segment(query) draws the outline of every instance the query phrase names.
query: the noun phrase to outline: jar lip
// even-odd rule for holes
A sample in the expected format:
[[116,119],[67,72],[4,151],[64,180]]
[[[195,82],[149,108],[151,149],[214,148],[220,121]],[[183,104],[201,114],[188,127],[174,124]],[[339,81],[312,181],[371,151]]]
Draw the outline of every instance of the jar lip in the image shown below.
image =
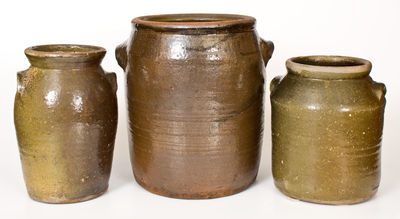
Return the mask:
[[153,28],[172,29],[207,29],[211,28],[216,29],[223,29],[231,27],[240,26],[244,26],[253,27],[255,23],[256,19],[250,16],[233,14],[216,14],[198,13],[196,14],[170,14],[152,15],[137,17],[132,20],[132,23],[137,25],[142,26]]
[[369,74],[371,70],[372,66],[371,62],[365,59],[355,57],[343,56],[319,55],[312,56],[303,56],[295,57],[291,58],[286,61],[286,66],[289,72],[300,75],[306,77],[316,78],[331,79],[336,79],[357,78],[365,76]]
[[101,57],[105,55],[106,51],[105,49],[101,47],[88,45],[70,44],[48,44],[46,45],[40,45],[29,47],[25,49],[25,53],[27,56],[40,57],[46,58],[47,57],[52,58],[50,57],[59,58],[72,58],[100,56]]

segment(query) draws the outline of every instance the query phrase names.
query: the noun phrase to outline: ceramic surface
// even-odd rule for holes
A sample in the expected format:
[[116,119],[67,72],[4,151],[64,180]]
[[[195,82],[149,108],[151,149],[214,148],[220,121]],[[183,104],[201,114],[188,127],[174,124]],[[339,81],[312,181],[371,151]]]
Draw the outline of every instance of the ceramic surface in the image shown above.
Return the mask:
[[106,52],[103,48],[91,46],[77,45],[46,45],[27,48],[25,53],[31,64],[29,69],[18,73],[18,88],[15,98],[15,124],[24,176],[28,192],[32,199],[43,202],[54,203],[67,203],[87,200],[98,196],[106,191],[110,174],[117,123],[116,77],[114,73],[105,73],[100,64]]
[[151,192],[166,196],[180,198],[212,198],[229,195],[242,191],[252,184],[256,178],[260,158],[263,118],[264,67],[270,58],[273,51],[273,43],[260,40],[254,28],[255,19],[249,16],[213,14],[179,14],[177,15],[161,15],[140,17],[133,20],[133,30],[130,39],[116,49],[117,61],[127,74],[127,88],[131,141],[131,158],[134,174],[138,183]]
[[369,77],[371,63],[366,60],[352,57],[330,56],[308,56],[289,59],[286,64],[289,73],[284,77],[275,77],[271,83],[272,133],[272,163],[273,175],[277,188],[288,196],[305,201],[328,204],[351,204],[365,201],[371,198],[377,191],[380,181],[381,165],[381,148],[386,89],[384,84],[375,82]]

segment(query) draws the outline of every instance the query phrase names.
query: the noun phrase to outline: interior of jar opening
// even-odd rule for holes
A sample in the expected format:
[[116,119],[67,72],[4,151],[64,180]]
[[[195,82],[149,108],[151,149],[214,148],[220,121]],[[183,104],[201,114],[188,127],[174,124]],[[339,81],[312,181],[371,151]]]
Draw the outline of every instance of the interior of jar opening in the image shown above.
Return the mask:
[[312,57],[298,57],[293,59],[292,61],[299,64],[309,65],[316,66],[323,66],[330,67],[328,66],[337,67],[343,67],[360,66],[366,64],[361,61],[356,59],[355,59],[340,57],[321,57],[315,56],[317,57],[310,56]]
[[32,50],[43,52],[60,53],[72,53],[91,52],[98,51],[101,49],[99,48],[90,46],[72,45],[44,45],[42,46],[37,46],[32,48]]
[[163,22],[170,22],[189,23],[196,22],[194,23],[201,22],[218,22],[227,21],[240,20],[244,19],[244,17],[239,15],[230,15],[204,14],[179,14],[175,15],[159,15],[143,17],[140,19],[144,21]]

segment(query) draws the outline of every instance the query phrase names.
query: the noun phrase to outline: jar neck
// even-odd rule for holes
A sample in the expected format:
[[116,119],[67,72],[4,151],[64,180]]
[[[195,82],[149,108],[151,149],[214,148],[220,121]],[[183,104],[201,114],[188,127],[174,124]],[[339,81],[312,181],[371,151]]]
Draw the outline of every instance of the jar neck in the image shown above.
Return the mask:
[[150,29],[159,32],[173,32],[188,35],[199,35],[221,33],[244,32],[254,30],[256,20],[252,17],[248,16],[231,14],[166,14],[162,15],[154,15],[138,17],[132,20],[133,28],[136,29]]
[[58,69],[71,68],[81,68],[94,67],[99,66],[106,53],[105,49],[98,47],[93,46],[79,45],[60,44],[58,45],[47,45],[31,47],[26,49],[25,53],[28,59],[32,66],[40,68],[54,68]]
[[29,56],[27,55],[29,61],[32,66],[40,68],[60,69],[79,68],[97,67],[101,64],[103,57],[89,57],[85,58],[67,57],[43,57]]
[[372,65],[368,60],[358,58],[341,56],[305,56],[303,57],[295,57],[288,60],[287,59],[286,66],[289,74],[297,75],[303,77],[315,79],[334,80],[351,79],[367,77],[371,71]]

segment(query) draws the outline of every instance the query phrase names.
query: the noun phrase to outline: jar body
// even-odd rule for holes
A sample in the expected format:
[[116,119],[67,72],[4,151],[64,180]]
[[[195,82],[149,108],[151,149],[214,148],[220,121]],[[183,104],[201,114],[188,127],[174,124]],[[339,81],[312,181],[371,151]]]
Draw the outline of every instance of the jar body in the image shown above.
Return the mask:
[[370,199],[377,191],[380,179],[380,157],[385,101],[382,84],[376,83],[368,76],[348,79],[319,79],[301,76],[289,73],[282,80],[278,79],[273,80],[271,95],[272,119],[272,163],[273,175],[277,188],[285,194],[294,198],[312,202],[328,204],[349,204],[361,202]]
[[[193,34],[182,31],[178,32],[160,31],[145,28],[134,31],[126,49],[117,48],[117,58],[124,57],[127,51],[127,62],[126,66],[131,139],[130,143],[131,161],[136,181],[146,189],[154,193],[166,196],[180,198],[211,198],[229,195],[243,190],[252,184],[256,177],[259,164],[263,123],[264,64],[260,50],[259,39],[255,31],[203,33]],[[119,60],[120,65],[124,68],[123,60]]]
[[115,91],[116,87],[115,74],[106,75],[98,64],[97,66],[86,67],[54,69],[31,66],[28,70],[18,74],[18,89],[15,99],[14,115],[16,130],[24,176],[28,192],[32,199],[39,201],[51,203],[67,203],[87,200],[98,196],[106,191],[110,174],[117,123],[117,101]]

